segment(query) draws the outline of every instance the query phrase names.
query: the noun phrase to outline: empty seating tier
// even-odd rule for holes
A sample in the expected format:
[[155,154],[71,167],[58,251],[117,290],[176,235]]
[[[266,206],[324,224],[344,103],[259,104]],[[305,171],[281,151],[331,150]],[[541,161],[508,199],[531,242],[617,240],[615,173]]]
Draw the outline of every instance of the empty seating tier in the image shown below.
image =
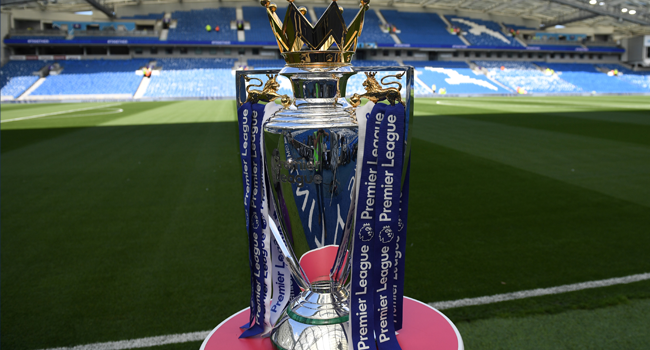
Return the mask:
[[469,67],[466,62],[456,61],[404,61],[404,65],[416,67],[429,67],[450,68],[467,68]]
[[440,93],[441,89],[445,88],[446,94],[506,94],[511,92],[504,89],[494,82],[489,80],[485,75],[475,72],[468,68],[453,68],[431,67],[425,67],[416,69],[416,76],[420,79],[416,84],[416,94],[421,95],[428,95],[433,94],[433,89],[435,85],[436,93]]
[[48,77],[41,86],[36,89],[31,95],[40,96],[51,95],[133,95],[136,91],[143,77],[139,76],[132,72],[101,72],[103,73],[81,74],[65,74]]
[[621,77],[611,76],[597,70],[595,66],[591,64],[566,64],[550,63],[544,64],[540,63],[541,66],[554,70],[560,78],[574,85],[579,87],[586,92],[615,93],[631,93],[648,91],[648,88],[644,89],[642,85],[638,85],[631,82],[627,81]]
[[10,78],[9,82],[1,89],[0,94],[3,97],[17,98],[36,82],[40,78],[37,76],[19,76]]
[[257,69],[268,69],[283,68],[286,64],[285,60],[279,59],[249,59],[248,61],[248,65]]
[[151,77],[151,81],[144,96],[147,97],[167,97],[171,98],[188,97],[234,97],[236,92],[234,76],[231,69],[192,69],[188,70],[163,70],[160,74]]
[[189,58],[191,59],[167,58],[156,59],[156,66],[161,67],[165,70],[183,70],[192,69],[209,68],[218,69],[216,68],[225,69],[232,69],[237,60],[229,58],[216,59]]
[[425,12],[421,13],[401,12],[394,10],[381,10],[382,13],[387,22],[397,27],[401,32],[398,36],[402,43],[416,45],[433,46],[450,47],[456,45],[467,45],[457,36],[449,33],[447,26],[438,14]]
[[[243,7],[244,20],[250,22],[250,30],[245,32],[247,42],[254,42],[265,43],[274,45],[276,41],[269,22],[266,9],[257,5],[256,7]],[[286,13],[286,8],[278,8],[276,13],[282,22]]]
[[541,71],[532,63],[526,62],[488,61],[476,61],[477,66],[488,69],[488,77],[489,77],[508,87],[513,91],[517,91],[522,89],[529,93],[578,93],[585,91],[581,88],[562,79],[557,75],[547,75]]
[[[236,12],[235,8],[219,8],[217,9],[208,9],[185,11],[177,11],[172,13],[172,18],[178,21],[175,29],[169,29],[168,40],[179,41],[226,41],[237,42],[237,30],[231,29],[230,22],[236,19]],[[207,24],[211,26],[212,30],[208,32],[206,29]],[[215,27],[219,27],[219,32],[215,31]]]
[[29,76],[38,71],[44,67],[48,64],[52,63],[52,61],[10,61],[0,69],[0,88],[5,86],[9,82],[10,78],[20,76]]
[[503,46],[524,47],[519,42],[512,37],[503,33],[499,24],[495,22],[489,21],[451,16],[447,17],[451,24],[460,28],[461,28],[465,37],[472,45],[482,46],[505,47]]

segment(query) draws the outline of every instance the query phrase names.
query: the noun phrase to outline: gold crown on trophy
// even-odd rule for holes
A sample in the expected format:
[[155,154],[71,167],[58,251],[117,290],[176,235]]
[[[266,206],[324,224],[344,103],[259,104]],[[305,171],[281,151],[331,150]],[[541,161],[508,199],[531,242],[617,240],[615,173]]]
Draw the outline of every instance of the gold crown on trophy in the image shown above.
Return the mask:
[[283,22],[276,13],[277,5],[267,0],[262,0],[261,4],[267,8],[267,12],[271,26],[281,52],[289,66],[340,66],[350,64],[357,47],[358,40],[362,30],[365,13],[369,8],[369,0],[360,0],[360,10],[351,24],[347,27],[342,16],[343,9],[336,4],[336,0],[332,2],[318,21],[313,26],[306,16],[308,10],[303,7],[299,8],[294,4],[294,0],[286,0],[290,3]]

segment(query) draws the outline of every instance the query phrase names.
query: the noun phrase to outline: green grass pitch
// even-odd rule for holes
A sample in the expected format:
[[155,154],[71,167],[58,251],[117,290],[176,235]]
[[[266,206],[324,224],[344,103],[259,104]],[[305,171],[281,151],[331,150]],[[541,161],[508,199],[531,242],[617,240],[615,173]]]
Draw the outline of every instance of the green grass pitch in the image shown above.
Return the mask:
[[[239,167],[235,101],[177,101],[159,102],[1,105],[1,148],[1,348],[31,350],[208,330],[248,305],[249,283]],[[650,96],[596,96],[590,97],[457,98],[417,99],[413,144],[413,177],[407,250],[406,294],[425,302],[469,298],[650,272]],[[443,311],[458,325],[469,349],[625,349],[642,348],[650,342],[650,281]],[[185,343],[155,349],[198,349],[199,343]],[[602,339],[625,339],[616,346]]]

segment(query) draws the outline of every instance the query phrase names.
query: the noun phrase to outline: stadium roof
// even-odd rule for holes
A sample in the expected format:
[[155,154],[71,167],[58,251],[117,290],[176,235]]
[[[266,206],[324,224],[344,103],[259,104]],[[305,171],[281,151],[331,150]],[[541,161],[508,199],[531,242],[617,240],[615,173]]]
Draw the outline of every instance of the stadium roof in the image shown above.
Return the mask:
[[[502,17],[522,18],[541,24],[541,29],[550,28],[554,30],[570,28],[572,32],[586,28],[588,32],[617,34],[622,37],[640,34],[650,34],[650,0],[452,0],[371,0],[371,6],[382,8],[391,7],[401,9],[424,9],[456,12],[465,16],[470,16],[474,13],[481,16],[488,15]],[[97,9],[105,13],[112,13],[117,7],[167,3],[199,3],[204,2],[214,8],[215,1],[211,0],[50,0],[0,0],[3,11],[13,7],[24,8],[46,8],[51,11],[77,11]],[[322,6],[330,2],[329,0],[298,0],[301,5],[317,4]],[[359,0],[338,0],[340,5],[346,7],[355,7]],[[230,4],[245,5],[260,5],[258,0],[241,0]],[[285,1],[275,0],[280,6]]]

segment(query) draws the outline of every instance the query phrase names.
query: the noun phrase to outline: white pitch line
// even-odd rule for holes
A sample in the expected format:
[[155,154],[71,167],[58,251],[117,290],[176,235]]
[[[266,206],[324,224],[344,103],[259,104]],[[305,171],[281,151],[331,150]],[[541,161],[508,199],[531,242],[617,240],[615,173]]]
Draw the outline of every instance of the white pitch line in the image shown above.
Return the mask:
[[203,341],[210,333],[210,331],[200,331],[202,332],[197,332],[159,336],[144,338],[120,341],[97,343],[68,347],[52,348],[47,350],[117,350],[143,348],[171,344],[198,341]]
[[50,116],[64,114],[81,111],[96,109],[121,105],[121,103],[115,103],[117,104],[112,104],[100,106],[90,107],[70,110],[57,112],[47,113],[43,114],[17,118],[5,120],[0,120],[0,123],[11,122],[38,118]]
[[[430,303],[428,305],[440,310],[459,307],[488,304],[493,303],[539,296],[563,293],[587,289],[637,282],[650,279],[650,273],[640,274],[617,278],[566,285],[556,287],[523,291],[482,297]],[[198,341],[202,341],[210,334],[212,330],[197,332],[176,334],[144,338],[111,342],[97,343],[67,347],[51,348],[45,350],[120,350],[141,348],[180,343]]]
[[650,279],[650,273],[639,274],[623,277],[565,285],[555,287],[538,289],[515,292],[475,298],[469,298],[451,301],[445,301],[429,303],[430,306],[440,310],[461,307],[489,304],[505,301],[521,299],[539,296],[550,295],[582,290],[636,282]]

